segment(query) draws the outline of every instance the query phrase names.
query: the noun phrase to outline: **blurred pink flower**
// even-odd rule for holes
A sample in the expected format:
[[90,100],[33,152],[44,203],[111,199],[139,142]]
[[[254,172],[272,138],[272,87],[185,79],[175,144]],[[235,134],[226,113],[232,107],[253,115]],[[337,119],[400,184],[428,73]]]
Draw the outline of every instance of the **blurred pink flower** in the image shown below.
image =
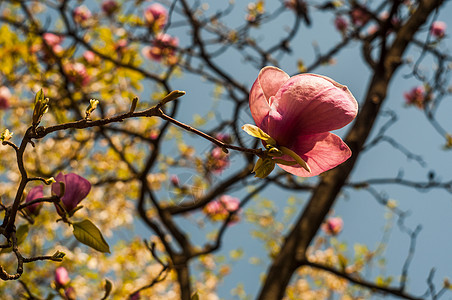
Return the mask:
[[178,38],[170,36],[169,34],[158,34],[152,42],[152,46],[143,47],[142,52],[143,56],[150,59],[157,61],[162,61],[160,60],[165,59],[169,64],[173,64],[177,62],[177,58],[175,54],[179,43]]
[[180,185],[180,181],[177,175],[171,175],[170,177],[170,181],[173,186],[175,187],[179,187]]
[[233,143],[232,142],[232,138],[230,134],[224,133],[219,133],[214,137],[219,140],[227,144]]
[[55,273],[54,278],[57,285],[61,287],[64,286],[69,283],[70,279],[68,273],[68,271],[63,267],[58,267],[55,271]]
[[86,23],[90,18],[91,20],[92,15],[91,11],[84,5],[77,7],[73,10],[73,16],[74,22],[81,24],[82,24]]
[[[60,196],[62,204],[66,211],[70,214],[85,197],[89,194],[91,187],[90,182],[84,178],[74,173],[70,173],[65,175],[63,173],[59,173],[55,179],[57,183],[53,183],[51,188],[52,194]],[[60,191],[60,182],[64,183],[64,194],[61,198]]]
[[326,221],[327,222],[322,224],[322,229],[326,234],[335,236],[336,235],[337,235],[342,231],[343,227],[343,220],[339,217],[333,217],[331,218],[330,218]]
[[346,86],[341,85],[327,77],[314,74],[301,74],[291,77],[283,71],[275,67],[264,67],[260,72],[250,91],[249,102],[251,113],[257,127],[272,138],[276,144],[271,146],[280,150],[285,154],[277,158],[293,164],[291,165],[277,164],[284,170],[295,175],[305,177],[314,176],[331,169],[344,162],[351,156],[351,151],[341,138],[329,132],[343,127],[349,123],[355,118],[358,108],[357,102]]
[[155,3],[146,8],[144,15],[146,22],[150,28],[154,29],[156,32],[162,29],[163,29],[167,22],[168,13],[165,7],[158,3]]
[[119,4],[114,0],[104,0],[102,3],[101,8],[102,6],[102,10],[106,15],[111,16],[118,10],[119,6]]
[[69,63],[65,65],[65,70],[67,73],[68,77],[70,81],[81,86],[85,86],[89,83],[90,79],[90,77],[87,72],[86,68],[82,63],[78,62],[74,63]]
[[357,6],[352,9],[351,14],[352,23],[357,26],[363,26],[370,20],[370,16],[368,12],[367,12],[365,8],[358,6]]
[[87,62],[91,64],[97,63],[96,62],[97,58],[94,52],[88,50],[83,53],[83,57],[86,61]]
[[10,106],[10,100],[12,96],[11,92],[9,90],[6,86],[1,86],[0,89],[0,110],[2,109],[4,110],[9,108]]
[[228,154],[223,151],[220,147],[216,147],[212,149],[212,150],[207,156],[206,169],[214,173],[219,173],[221,172],[229,166],[229,158]]
[[429,101],[431,97],[430,96],[425,90],[426,89],[422,86],[418,86],[413,88],[408,92],[405,92],[404,95],[406,102],[407,105],[414,105],[421,109],[424,109],[425,105],[425,103]]
[[[230,212],[236,212],[240,207],[240,203],[239,199],[228,195],[222,195],[216,200],[209,202],[204,208],[204,212],[211,220],[216,221],[224,221],[228,217]],[[239,221],[238,211],[231,220],[231,223],[235,223]]]
[[431,26],[430,31],[431,35],[436,38],[439,39],[444,37],[447,26],[445,22],[441,21],[435,21]]
[[63,41],[64,37],[57,35],[56,35],[52,33],[44,33],[42,37],[43,37],[43,39],[47,45],[52,47],[58,45]]
[[337,30],[343,34],[345,34],[347,30],[348,24],[348,23],[347,19],[341,16],[337,16],[334,21],[334,24]]
[[[43,187],[44,186],[40,185],[31,189],[26,198],[26,203],[30,202],[36,199],[43,198]],[[31,214],[37,216],[43,204],[44,203],[36,203],[26,207],[26,210]]]

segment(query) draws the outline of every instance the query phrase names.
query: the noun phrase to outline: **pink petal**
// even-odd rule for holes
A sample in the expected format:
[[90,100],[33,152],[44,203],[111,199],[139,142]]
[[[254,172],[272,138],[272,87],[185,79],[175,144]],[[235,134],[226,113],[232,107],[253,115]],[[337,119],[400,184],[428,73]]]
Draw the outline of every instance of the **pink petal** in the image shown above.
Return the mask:
[[[304,160],[305,160],[311,169],[311,173],[309,173],[298,165],[293,166],[277,165],[284,170],[299,177],[309,177],[319,175],[319,174],[331,169],[344,162],[351,156],[351,151],[338,135],[327,132],[323,133],[311,135],[303,135],[297,136],[295,141],[289,148],[295,152]],[[294,160],[288,156],[283,156],[283,160]]]
[[267,133],[271,136],[276,139],[279,144],[286,145],[292,140],[294,135],[308,135],[320,133],[341,128],[351,122],[356,116],[358,107],[357,102],[346,86],[341,85],[329,78],[323,76],[312,74],[300,74],[291,78],[283,84],[275,96],[271,104],[271,109],[273,113],[269,115]]
[[290,78],[288,74],[278,68],[274,67],[264,67],[260,72],[250,91],[249,100],[250,110],[256,125],[260,127],[265,118],[268,114],[270,110],[270,97],[274,96],[282,85]]

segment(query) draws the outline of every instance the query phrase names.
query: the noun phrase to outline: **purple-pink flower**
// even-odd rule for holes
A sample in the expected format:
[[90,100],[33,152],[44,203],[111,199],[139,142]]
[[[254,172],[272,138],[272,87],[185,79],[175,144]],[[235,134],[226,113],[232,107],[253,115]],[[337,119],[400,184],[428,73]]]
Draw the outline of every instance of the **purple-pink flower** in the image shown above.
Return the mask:
[[337,16],[334,21],[334,24],[337,30],[343,34],[345,34],[347,30],[348,24],[348,20],[341,16]]
[[103,12],[108,16],[112,16],[118,9],[119,7],[118,3],[114,0],[104,0],[102,3],[101,7]]
[[229,166],[229,158],[228,154],[223,151],[220,147],[216,147],[212,149],[212,150],[207,156],[206,169],[214,173],[219,173],[221,172]]
[[[240,203],[239,199],[228,195],[222,195],[216,200],[209,202],[204,208],[204,212],[211,220],[216,221],[224,221],[229,215],[229,213],[237,211],[239,208]],[[237,213],[235,213],[231,220],[231,223],[235,223],[239,221],[239,217]]]
[[[43,198],[43,187],[44,186],[40,185],[31,189],[26,198],[26,203],[28,203],[36,199]],[[26,210],[31,214],[37,216],[43,204],[44,203],[36,203],[26,207]]]
[[[270,173],[275,163],[288,172],[298,176],[307,177],[314,176],[331,169],[344,162],[351,156],[351,151],[341,138],[329,132],[343,127],[352,121],[356,116],[358,107],[357,102],[346,86],[341,85],[328,77],[312,74],[301,74],[291,77],[283,71],[275,67],[264,67],[260,72],[250,91],[249,102],[252,116],[257,126],[249,125],[242,126],[251,135],[261,138],[266,147],[269,158],[257,163],[255,169],[257,177],[264,177],[268,175],[258,176],[257,168],[273,163]],[[246,129],[253,127],[251,131]],[[256,135],[257,131],[261,132]]]
[[91,12],[86,6],[82,5],[83,6],[76,7],[73,11],[73,16],[74,22],[78,23],[83,25],[85,23],[92,17],[92,13]]
[[430,94],[426,92],[425,88],[422,86],[418,86],[413,88],[408,92],[405,92],[404,95],[406,102],[407,105],[414,105],[421,109],[424,109],[426,102],[430,101],[432,99],[431,98]]
[[62,287],[69,283],[70,279],[68,273],[68,271],[63,267],[58,267],[55,271],[54,277],[56,284],[60,287]]
[[57,35],[56,35],[52,33],[44,33],[43,36],[42,36],[47,45],[52,47],[58,45],[63,41],[64,37]]
[[369,21],[371,16],[370,15],[365,8],[358,6],[357,6],[351,11],[351,15],[352,23],[357,26],[363,26]]
[[9,108],[10,106],[10,100],[12,96],[11,92],[9,90],[6,86],[1,86],[0,89],[0,109],[4,110]]
[[176,49],[178,46],[179,42],[177,37],[173,37],[168,34],[163,34],[159,33],[152,42],[152,46],[146,46],[142,48],[142,53],[146,58],[151,59],[156,61],[160,61],[163,59],[169,64],[174,64],[177,62]]
[[431,35],[436,38],[439,39],[444,37],[447,26],[445,22],[441,21],[436,21],[432,23],[430,30]]
[[163,29],[167,22],[168,13],[165,7],[158,3],[155,3],[151,5],[145,10],[144,15],[146,22],[150,28],[154,29],[154,31],[158,31]]
[[326,234],[334,236],[339,234],[342,230],[343,226],[343,220],[339,217],[331,217],[333,218],[329,218],[326,222],[322,224],[322,229]]
[[[59,173],[56,178],[56,183],[52,183],[52,193],[61,197],[61,201],[66,211],[70,214],[77,206],[88,194],[90,192],[91,186],[90,182],[84,178],[74,173],[70,173],[65,175],[63,173]],[[64,184],[64,195],[61,195],[61,191],[60,182]]]
[[65,71],[66,71],[68,75],[68,79],[72,82],[81,86],[85,86],[89,83],[90,79],[90,77],[87,72],[85,65],[79,62],[75,62],[77,63],[69,63],[65,65]]

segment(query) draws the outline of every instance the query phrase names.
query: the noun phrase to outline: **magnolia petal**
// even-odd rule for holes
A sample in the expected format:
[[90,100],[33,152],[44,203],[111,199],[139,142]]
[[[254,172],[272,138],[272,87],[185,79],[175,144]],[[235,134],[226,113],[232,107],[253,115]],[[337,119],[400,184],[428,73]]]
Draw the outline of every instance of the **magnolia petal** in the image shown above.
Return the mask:
[[278,68],[274,67],[264,67],[260,72],[250,91],[249,99],[249,103],[252,116],[257,126],[261,127],[264,120],[267,116],[270,110],[270,97],[274,96],[282,85],[291,77],[283,71]]
[[[297,164],[297,165],[290,166],[278,164],[279,167],[292,174],[302,177],[309,177],[319,175],[319,174],[329,170],[344,162],[351,156],[351,151],[339,136],[328,132],[318,134],[302,136],[297,137],[290,149],[299,155],[307,164],[311,168],[311,173],[308,172]],[[281,159],[288,161],[294,161],[291,157],[285,154]]]
[[287,145],[294,135],[310,135],[329,131],[341,128],[349,123],[355,118],[358,108],[357,102],[346,86],[341,85],[328,77],[312,74],[300,74],[291,78],[283,84],[275,96],[270,109],[278,112],[280,116],[274,118],[275,113],[268,116],[268,127],[266,130],[269,135],[276,139],[279,144]]
[[64,194],[61,199],[65,207],[68,212],[72,211],[89,193],[91,188],[91,185],[88,180],[74,173],[70,173],[66,175],[59,173],[56,178],[56,183],[52,184],[52,193],[60,196],[60,186],[59,182],[63,182],[65,185],[65,189]]

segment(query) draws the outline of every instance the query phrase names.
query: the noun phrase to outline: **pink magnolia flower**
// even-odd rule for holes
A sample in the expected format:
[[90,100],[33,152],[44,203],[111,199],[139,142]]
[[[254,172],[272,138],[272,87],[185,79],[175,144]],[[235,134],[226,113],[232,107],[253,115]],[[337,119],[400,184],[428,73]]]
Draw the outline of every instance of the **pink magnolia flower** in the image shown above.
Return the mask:
[[82,24],[86,23],[90,18],[91,20],[92,15],[91,11],[84,5],[77,7],[73,10],[73,16],[74,22],[81,24]]
[[173,186],[175,187],[179,187],[180,185],[180,181],[178,176],[176,175],[171,175],[170,177],[170,181]]
[[144,13],[145,20],[149,27],[154,29],[154,31],[158,31],[162,29],[163,29],[167,22],[168,13],[165,7],[158,3],[154,3],[147,8]]
[[432,23],[430,30],[431,35],[436,38],[439,39],[444,37],[447,26],[445,22],[440,21],[436,21]]
[[68,273],[68,271],[63,267],[58,267],[55,271],[54,278],[57,285],[61,287],[62,286],[64,286],[69,283],[70,279]]
[[[356,116],[358,107],[357,102],[346,86],[341,85],[327,77],[314,74],[301,74],[291,77],[283,71],[275,67],[264,67],[260,72],[250,91],[249,102],[251,113],[257,127],[252,125],[246,125],[242,127],[248,133],[263,140],[269,154],[274,159],[266,158],[261,164],[273,164],[270,173],[276,163],[284,170],[295,175],[305,177],[314,176],[331,169],[344,162],[351,156],[351,151],[341,138],[329,131],[341,128],[351,122]],[[246,127],[254,127],[260,134],[251,133]]]
[[327,223],[322,224],[322,229],[326,234],[336,236],[334,235],[338,235],[342,230],[343,226],[343,220],[339,217],[332,217],[334,218],[330,218],[325,222]]
[[87,63],[92,64],[96,64],[98,60],[98,58],[95,54],[94,52],[88,50],[83,53],[83,57]]
[[86,67],[81,63],[77,62],[75,63],[70,63],[65,65],[65,71],[67,72],[69,80],[72,82],[82,86],[86,86],[89,82],[90,81],[90,77],[87,72]]
[[119,7],[118,3],[114,0],[104,0],[102,3],[101,7],[103,12],[108,16],[112,16],[118,9]]
[[12,96],[11,92],[9,90],[6,86],[1,86],[0,89],[0,109],[2,109],[4,110],[9,108],[10,107],[10,103],[9,102]]
[[348,20],[341,16],[337,16],[334,21],[334,24],[337,30],[343,34],[345,34],[347,30],[348,24]]
[[179,42],[177,37],[173,37],[168,34],[158,34],[152,42],[152,46],[147,46],[142,48],[142,53],[146,58],[151,59],[156,61],[160,61],[164,58],[169,64],[173,64],[177,62],[177,58],[175,55]]
[[[40,185],[31,189],[26,198],[26,203],[28,203],[36,199],[43,198],[43,187],[44,186]],[[36,203],[26,207],[26,210],[31,214],[37,216],[43,204],[44,203]]]
[[430,95],[426,92],[424,87],[422,86],[419,86],[412,88],[409,92],[405,92],[404,95],[406,102],[407,105],[414,105],[421,109],[424,109],[425,105],[430,99]]
[[[56,183],[53,183],[51,188],[52,190],[52,194],[57,195],[61,197],[61,202],[66,211],[70,214],[77,206],[88,194],[90,192],[91,186],[90,182],[84,178],[74,173],[70,173],[65,175],[63,173],[59,173],[56,178]],[[61,191],[60,182],[64,183],[64,195],[61,195]]]
[[[204,208],[204,212],[211,220],[216,221],[224,221],[229,215],[229,213],[237,211],[240,207],[240,203],[239,199],[228,195],[222,195],[216,200],[209,202]],[[237,213],[236,213],[231,220],[232,223],[239,222],[239,217]]]
[[230,134],[224,133],[219,133],[214,137],[219,140],[223,142],[228,144],[232,143],[232,138]]

